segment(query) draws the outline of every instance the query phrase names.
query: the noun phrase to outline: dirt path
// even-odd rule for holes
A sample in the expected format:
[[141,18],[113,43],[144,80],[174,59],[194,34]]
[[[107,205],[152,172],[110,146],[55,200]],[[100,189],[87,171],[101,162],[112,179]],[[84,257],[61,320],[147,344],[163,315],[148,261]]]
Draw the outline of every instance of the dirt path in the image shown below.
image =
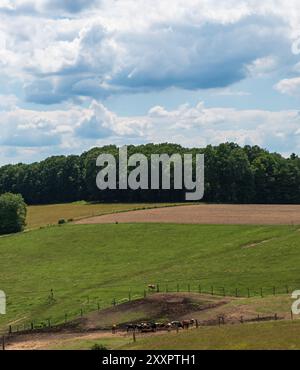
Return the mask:
[[247,224],[270,225],[300,225],[300,205],[204,205],[192,205],[176,207],[142,210],[106,215],[84,219],[74,223],[79,224],[120,223],[170,223],[193,224]]
[[83,340],[96,340],[104,338],[119,337],[123,337],[127,335],[124,333],[117,333],[113,335],[111,332],[105,331],[96,331],[98,332],[86,333],[78,333],[74,332],[66,333],[42,333],[21,335],[17,337],[14,337],[7,343],[6,348],[8,350],[38,350],[50,348],[54,347],[59,346],[70,341]]

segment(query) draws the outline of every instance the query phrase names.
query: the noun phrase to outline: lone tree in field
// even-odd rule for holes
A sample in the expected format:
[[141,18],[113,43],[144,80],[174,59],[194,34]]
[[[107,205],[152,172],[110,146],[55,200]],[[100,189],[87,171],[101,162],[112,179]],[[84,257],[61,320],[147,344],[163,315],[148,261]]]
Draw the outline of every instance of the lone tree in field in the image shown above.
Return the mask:
[[24,230],[27,211],[25,203],[23,197],[19,194],[6,193],[0,196],[0,234],[9,234],[19,232]]

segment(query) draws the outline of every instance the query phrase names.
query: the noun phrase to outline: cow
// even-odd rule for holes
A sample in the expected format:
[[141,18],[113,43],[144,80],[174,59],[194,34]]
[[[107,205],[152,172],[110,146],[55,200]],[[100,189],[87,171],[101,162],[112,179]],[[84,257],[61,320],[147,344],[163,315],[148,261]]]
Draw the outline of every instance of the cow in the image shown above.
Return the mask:
[[168,324],[164,323],[155,323],[156,327],[156,330],[162,330],[166,329]]
[[182,322],[178,321],[173,321],[169,324],[171,324],[171,327],[179,328],[183,328],[183,326]]
[[157,327],[155,323],[151,323],[147,322],[149,323],[145,322],[147,323],[142,323],[139,325],[138,326],[138,330],[141,332],[155,332]]
[[184,320],[182,321],[182,325],[184,329],[189,329],[189,327],[194,325],[195,321],[194,319],[190,320]]
[[184,320],[183,319],[182,324],[183,329],[188,329],[189,328],[191,324],[191,320]]
[[128,324],[127,327],[127,333],[130,331],[134,331],[138,329],[137,326],[139,325],[133,324]]

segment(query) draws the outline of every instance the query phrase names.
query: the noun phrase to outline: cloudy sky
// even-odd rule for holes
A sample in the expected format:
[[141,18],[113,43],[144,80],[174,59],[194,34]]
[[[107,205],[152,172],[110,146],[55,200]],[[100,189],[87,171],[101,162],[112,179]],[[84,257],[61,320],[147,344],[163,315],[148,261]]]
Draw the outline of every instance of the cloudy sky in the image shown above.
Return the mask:
[[203,146],[233,140],[242,145],[255,144],[286,155],[300,152],[300,0],[289,0],[288,8],[285,0],[44,0],[0,0],[0,163],[31,162],[51,155],[79,153],[94,146],[106,144],[135,144],[151,142],[173,142],[188,146]]

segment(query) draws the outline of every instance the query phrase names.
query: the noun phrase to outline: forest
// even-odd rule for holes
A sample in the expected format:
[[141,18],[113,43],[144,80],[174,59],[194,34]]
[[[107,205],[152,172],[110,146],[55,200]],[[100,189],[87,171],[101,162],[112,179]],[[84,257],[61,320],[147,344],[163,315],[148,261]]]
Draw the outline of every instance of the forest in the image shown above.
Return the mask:
[[[272,153],[260,147],[247,145],[242,147],[234,143],[226,143],[215,146],[208,145],[204,148],[185,148],[176,144],[165,143],[161,144],[132,145],[128,146],[128,156],[140,152],[150,159],[151,154],[195,154],[205,154],[205,191],[203,201],[214,203],[295,204],[300,204],[300,158],[293,153],[288,159],[277,153]],[[99,190],[96,185],[96,177],[99,170],[96,166],[96,159],[101,153],[113,154],[118,161],[119,149],[116,145],[109,145],[89,150],[80,155],[60,156],[53,156],[39,162],[28,164],[21,163],[5,165],[0,168],[0,194],[10,192],[22,195],[27,204],[46,204],[70,202],[82,200],[94,202],[152,202],[185,201],[185,189],[179,190]]]

